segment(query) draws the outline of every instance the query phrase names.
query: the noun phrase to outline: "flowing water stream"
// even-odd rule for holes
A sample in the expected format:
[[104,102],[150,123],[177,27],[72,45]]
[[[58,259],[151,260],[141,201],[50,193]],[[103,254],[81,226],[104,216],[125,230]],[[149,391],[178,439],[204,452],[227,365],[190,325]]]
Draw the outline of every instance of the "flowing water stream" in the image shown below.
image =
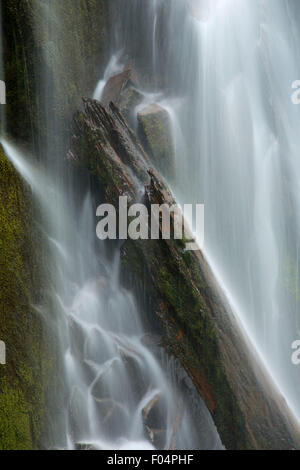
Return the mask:
[[[295,0],[115,0],[111,12],[112,30],[110,58],[106,71],[95,88],[94,97],[99,99],[107,79],[129,63],[148,77],[142,90],[145,104],[157,101],[169,111],[173,130],[176,176],[172,188],[180,203],[205,203],[206,239],[205,254],[235,311],[296,414],[300,414],[298,398],[299,382],[297,371],[290,363],[291,343],[299,334],[298,255],[299,241],[299,157],[300,135],[298,128],[300,108],[291,104],[291,83],[300,76],[299,44],[299,6]],[[121,287],[119,280],[119,246],[110,251],[95,238],[95,205],[101,203],[92,196],[88,180],[82,183],[81,198],[76,195],[78,187],[68,175],[59,175],[49,156],[61,152],[52,142],[53,133],[60,134],[49,111],[49,129],[45,159],[48,170],[38,169],[18,148],[3,139],[5,152],[20,173],[31,186],[43,209],[52,257],[51,295],[55,306],[55,319],[63,364],[65,397],[59,417],[60,428],[53,446],[71,449],[80,444],[102,449],[173,448],[189,449],[222,447],[211,419],[205,407],[188,399],[192,386],[174,363],[165,357],[146,321],[147,316],[137,304],[131,292]],[[59,21],[48,1],[46,15]],[[54,45],[56,28],[48,32]],[[49,97],[44,94],[44,106]]]
[[184,138],[183,153],[176,159],[178,172],[176,187],[180,201],[194,202],[199,201],[205,203],[206,241],[204,251],[221,284],[235,304],[235,313],[244,324],[249,336],[260,351],[268,368],[296,414],[300,417],[299,394],[299,371],[291,363],[291,344],[299,335],[299,168],[298,150],[300,145],[299,120],[299,108],[291,103],[291,84],[299,75],[299,3],[294,1],[246,0],[220,0],[219,2],[193,1],[195,17],[189,18],[181,38],[183,51],[193,47],[198,60],[185,63],[186,54],[181,55],[181,66],[187,71],[185,80],[192,85],[191,100],[186,108],[181,110],[178,117]]
[[205,254],[235,312],[296,415],[300,414],[298,394],[300,384],[297,368],[291,364],[291,344],[299,336],[299,211],[298,152],[300,135],[298,131],[299,108],[291,103],[291,84],[299,75],[299,6],[296,0],[189,0],[156,1],[147,2],[133,0],[126,2],[118,1],[113,13],[118,20],[114,24],[110,67],[117,64],[119,70],[107,68],[105,79],[121,70],[127,62],[147,76],[143,91],[145,99],[142,106],[156,101],[169,111],[173,133],[176,176],[171,185],[180,203],[205,203]]
[[155,101],[169,111],[174,136],[175,181],[169,182],[180,203],[205,203],[205,254],[238,319],[242,322],[253,344],[296,415],[300,417],[299,392],[299,371],[291,362],[291,343],[299,337],[300,314],[299,309],[299,149],[300,142],[299,123],[300,107],[291,103],[292,84],[300,75],[299,46],[300,42],[299,25],[300,6],[298,0],[166,0],[147,2],[133,0],[129,2],[119,1],[114,14],[118,19],[114,32],[114,48],[133,69],[143,70],[148,78],[141,90],[145,95],[144,105]]
[[[198,397],[191,382],[177,364],[166,356],[160,344],[160,339],[149,320],[146,308],[138,307],[132,293],[121,286],[119,279],[119,247],[108,248],[96,238],[96,205],[102,201],[91,191],[89,177],[82,175],[80,181],[63,168],[65,138],[48,103],[53,90],[49,93],[50,81],[45,73],[46,92],[42,97],[47,110],[47,136],[45,148],[41,150],[39,163],[4,137],[2,142],[6,155],[31,188],[41,208],[43,216],[43,227],[50,249],[50,277],[48,289],[53,311],[49,312],[41,308],[40,312],[48,326],[57,335],[61,362],[61,395],[54,418],[54,434],[51,445],[60,449],[88,448],[103,449],[221,449],[222,445],[209,413],[203,403]],[[51,60],[54,68],[63,67],[61,57],[53,57],[53,53],[59,49],[56,43],[58,27],[63,27],[50,2],[43,5],[47,21],[40,24],[47,30],[41,34],[51,43],[51,49],[45,47],[46,63]],[[101,93],[101,87],[110,74],[118,72],[118,52],[112,57],[95,93]]]
[[151,449],[155,447],[163,449],[209,449],[222,447],[210,416],[203,403],[198,401],[190,381],[174,362],[168,359],[159,345],[159,338],[154,335],[151,328],[145,329],[145,313],[137,308],[135,300],[129,291],[121,287],[119,280],[119,248],[108,252],[105,246],[95,240],[95,207],[88,189],[80,207],[72,211],[70,199],[72,192],[65,194],[42,169],[38,169],[18,148],[2,138],[5,153],[32,189],[43,211],[52,260],[50,293],[54,312],[40,311],[49,328],[58,334],[62,364],[65,399],[59,404],[62,408],[56,418],[59,424],[58,435],[54,441],[55,448],[136,449]]

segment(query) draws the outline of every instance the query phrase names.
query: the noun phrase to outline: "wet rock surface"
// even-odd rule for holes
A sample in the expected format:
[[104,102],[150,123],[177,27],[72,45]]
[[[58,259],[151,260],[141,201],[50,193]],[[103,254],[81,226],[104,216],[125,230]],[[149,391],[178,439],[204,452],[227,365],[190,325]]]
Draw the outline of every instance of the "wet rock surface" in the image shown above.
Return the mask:
[[101,98],[101,102],[107,109],[111,102],[118,107],[129,126],[137,131],[138,136],[145,150],[149,156],[154,166],[171,182],[174,177],[175,168],[174,161],[174,150],[170,115],[166,109],[157,103],[147,104],[146,94],[138,89],[145,89],[146,81],[141,75],[141,71],[137,71],[132,64],[127,64],[124,68],[122,72],[112,76],[108,79],[103,90]]
[[[46,139],[50,130],[47,126],[47,114],[50,108],[54,112],[61,132],[69,132],[69,122],[74,111],[80,106],[81,96],[91,95],[107,57],[108,35],[108,0],[89,1],[83,0],[51,0],[51,9],[47,2],[32,0],[5,0],[2,4],[3,30],[4,35],[3,46],[5,77],[7,87],[6,130],[13,138],[29,144],[33,139],[35,149]],[[48,109],[44,110],[41,104],[44,77],[42,70],[46,73],[48,95]],[[51,34],[57,39],[52,41]]]
[[158,104],[152,104],[141,110],[138,114],[139,130],[138,130],[141,141],[155,166],[163,175],[169,179],[172,179],[174,172],[174,151],[172,141],[170,117],[167,111]]
[[108,106],[112,101],[114,104],[118,104],[122,91],[127,85],[130,79],[130,74],[131,74],[130,70],[126,70],[121,73],[113,76],[109,78],[105,86],[102,94],[101,101],[104,106]]
[[37,227],[38,211],[32,197],[31,190],[22,180],[13,166],[8,160],[0,144],[0,283],[1,287],[0,300],[0,340],[5,342],[7,363],[0,366],[0,450],[20,450],[37,449],[41,444],[46,416],[46,396],[49,384],[55,381],[53,342],[52,334],[46,334],[39,310],[47,305],[45,294],[45,272],[41,267],[44,261],[43,236]]

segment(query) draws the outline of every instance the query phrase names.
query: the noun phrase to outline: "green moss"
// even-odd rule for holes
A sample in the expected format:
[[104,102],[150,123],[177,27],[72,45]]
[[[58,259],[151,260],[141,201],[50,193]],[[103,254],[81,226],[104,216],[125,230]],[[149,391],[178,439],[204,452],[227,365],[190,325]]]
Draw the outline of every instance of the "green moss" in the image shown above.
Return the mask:
[[24,185],[12,166],[7,160],[0,147],[0,286],[0,339],[5,342],[7,353],[7,364],[0,366],[0,449],[34,449],[38,447],[44,424],[45,393],[47,380],[51,380],[51,372],[53,368],[53,360],[50,355],[49,342],[45,337],[41,320],[34,310],[33,305],[41,301],[40,287],[42,275],[39,263],[40,239],[33,221],[33,209],[30,192]]
[[3,450],[11,449],[18,450],[27,450],[32,448],[30,421],[27,404],[22,392],[12,387],[9,387],[6,383],[2,383],[1,388],[0,413],[1,418],[0,425],[0,449]]

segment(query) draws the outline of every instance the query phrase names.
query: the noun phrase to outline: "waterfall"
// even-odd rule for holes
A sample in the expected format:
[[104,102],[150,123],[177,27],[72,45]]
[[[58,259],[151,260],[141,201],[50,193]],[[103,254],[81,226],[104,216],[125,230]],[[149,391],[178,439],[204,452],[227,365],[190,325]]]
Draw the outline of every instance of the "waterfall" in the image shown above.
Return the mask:
[[[133,292],[123,286],[120,280],[120,244],[108,245],[96,239],[96,206],[102,202],[101,190],[87,173],[68,169],[65,160],[68,138],[65,123],[86,93],[100,100],[108,79],[129,65],[140,78],[140,85],[135,85],[143,98],[135,111],[155,102],[169,112],[173,140],[174,176],[169,182],[180,204],[205,204],[205,238],[204,255],[250,340],[297,417],[300,413],[298,394],[300,384],[298,370],[291,363],[291,344],[300,335],[299,289],[299,253],[300,207],[298,150],[300,145],[298,127],[300,108],[291,102],[292,83],[300,77],[299,26],[300,9],[297,0],[113,0],[110,4],[110,53],[105,70],[99,70],[97,80],[85,87],[85,66],[79,63],[76,71],[80,77],[78,90],[68,90],[69,45],[62,41],[65,25],[61,15],[61,2],[33,0],[36,6],[35,32],[41,44],[40,78],[38,103],[45,115],[46,136],[41,142],[38,160],[3,136],[1,140],[6,155],[31,189],[42,210],[42,222],[49,248],[50,278],[48,288],[52,312],[38,311],[49,328],[56,333],[61,363],[60,392],[51,445],[59,449],[91,448],[98,449],[223,449],[210,414],[185,373],[176,361],[168,357],[161,347],[159,333],[151,322],[152,308],[139,302]],[[84,54],[84,41],[76,41],[76,52]],[[139,125],[136,119],[132,124],[136,131]]]
[[[54,311],[50,312],[40,311],[48,327],[55,331],[59,341],[62,366],[65,398],[60,405],[62,409],[56,418],[59,425],[53,445],[60,449],[86,448],[101,449],[152,449],[156,448],[205,449],[222,448],[210,416],[204,404],[196,406],[178,387],[178,364],[168,363],[151,330],[143,328],[143,316],[130,292],[121,287],[119,280],[119,249],[115,249],[112,256],[103,245],[96,245],[95,228],[95,209],[90,190],[86,191],[80,208],[72,211],[70,201],[72,191],[68,193],[54,181],[50,174],[45,177],[44,171],[33,166],[28,157],[6,139],[2,139],[2,145],[7,156],[32,190],[43,211],[51,255],[52,284],[48,286]],[[193,395],[193,386],[183,372],[180,379]]]
[[[98,449],[154,449],[154,443],[157,448],[204,449],[222,448],[210,416],[203,403],[198,410],[176,386],[178,371],[166,374],[166,370],[175,371],[174,365],[166,365],[166,359],[148,331],[144,329],[141,314],[131,293],[119,285],[119,250],[115,250],[113,258],[109,257],[105,246],[96,247],[94,209],[91,194],[87,191],[81,209],[71,214],[68,194],[63,194],[62,188],[57,187],[49,177],[45,178],[14,145],[2,138],[2,144],[7,156],[30,186],[42,207],[47,224],[47,235],[52,255],[52,286],[49,287],[55,312],[40,312],[50,328],[57,332],[64,375],[65,402],[61,404],[63,419],[58,421],[62,427],[58,432],[54,447],[71,449],[80,447]],[[193,386],[184,374],[181,378],[192,391]],[[60,225],[64,216],[63,238]],[[179,425],[174,429],[180,412]],[[150,423],[159,427],[151,430]],[[148,423],[148,413],[151,417]]]
[[290,406],[299,417],[300,413],[298,396],[299,374],[291,362],[291,344],[299,335],[299,178],[299,107],[291,103],[292,83],[299,78],[299,6],[296,0],[182,0],[143,2],[118,2],[118,25],[115,29],[115,50],[123,48],[125,61],[147,74],[148,88],[139,91],[158,94],[151,98],[168,110],[173,128],[176,178],[170,183],[179,203],[205,203],[205,242],[204,253],[235,313]]
[[[50,77],[46,69],[38,71],[44,83],[39,83],[40,107],[45,109],[46,138],[40,151],[39,161],[3,136],[2,143],[6,155],[29,186],[43,213],[42,221],[51,256],[48,291],[51,301],[52,311],[39,311],[49,329],[55,332],[58,341],[61,373],[59,401],[54,419],[51,447],[59,449],[91,448],[98,449],[221,449],[222,445],[211,417],[202,400],[193,398],[197,395],[191,382],[176,362],[168,359],[159,343],[159,339],[146,314],[138,305],[132,293],[121,285],[119,278],[120,253],[118,245],[110,249],[96,238],[96,205],[101,202],[100,191],[91,191],[91,181],[87,174],[76,175],[68,170],[64,164],[66,143],[66,136],[56,112],[66,84],[59,81],[66,64],[66,52],[58,41],[64,26],[54,2],[36,2],[36,34],[42,44],[43,62],[52,68],[57,77]],[[115,51],[95,93],[101,93],[101,86],[109,75],[118,71],[118,51]],[[66,97],[63,106],[69,106]],[[155,33],[151,41],[155,44]],[[156,62],[153,55],[151,65]]]
[[[299,145],[299,108],[291,103],[291,84],[299,75],[298,51],[299,33],[295,36],[293,9],[297,7],[295,2],[269,1],[212,1],[207,19],[190,18],[198,59],[193,70],[195,80],[193,90],[197,105],[191,112],[191,117],[180,117],[186,143],[192,142],[189,155],[184,154],[189,163],[187,171],[191,190],[178,186],[182,199],[204,202],[206,216],[205,253],[222,284],[234,300],[237,315],[245,325],[250,337],[260,350],[271,373],[295,412],[300,413],[298,397],[299,383],[298,370],[290,363],[291,344],[299,335],[298,262],[299,230],[299,200],[297,175],[299,171],[297,149]],[[191,128],[191,118],[195,124]]]

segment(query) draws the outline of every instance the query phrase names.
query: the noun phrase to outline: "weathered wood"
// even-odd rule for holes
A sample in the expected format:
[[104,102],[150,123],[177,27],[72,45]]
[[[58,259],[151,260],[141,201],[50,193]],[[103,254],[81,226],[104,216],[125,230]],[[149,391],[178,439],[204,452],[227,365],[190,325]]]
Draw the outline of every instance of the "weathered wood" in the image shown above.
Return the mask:
[[[122,262],[145,287],[151,297],[165,334],[164,342],[166,349],[179,360],[193,381],[211,413],[223,443],[227,449],[287,449],[300,448],[299,430],[285,401],[279,393],[234,316],[225,297],[217,285],[209,267],[200,251],[186,252],[182,240],[127,240],[122,247]],[[175,202],[171,192],[164,181],[153,167],[133,132],[129,129],[117,108],[112,103],[107,110],[98,101],[86,100],[84,111],[74,116],[72,144],[68,157],[78,164],[83,165],[98,178],[108,202],[118,207],[118,196],[127,195],[130,203],[142,200],[147,205],[166,203],[171,205]]]

